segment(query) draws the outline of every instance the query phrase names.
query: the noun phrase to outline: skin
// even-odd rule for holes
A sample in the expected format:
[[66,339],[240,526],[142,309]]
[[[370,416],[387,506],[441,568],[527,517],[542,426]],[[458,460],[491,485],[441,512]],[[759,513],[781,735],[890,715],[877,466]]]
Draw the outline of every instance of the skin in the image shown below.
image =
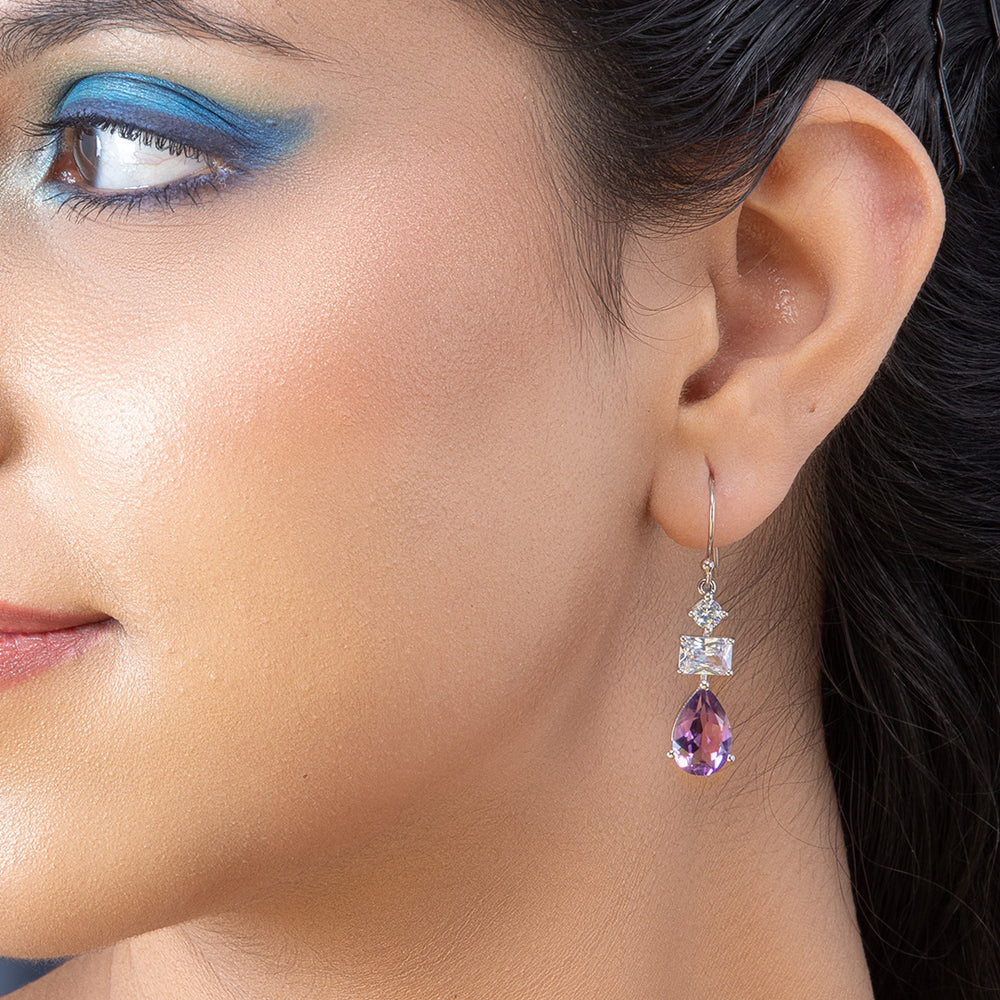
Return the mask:
[[[0,399],[4,519],[0,542],[0,599],[55,611],[105,613],[118,625],[86,654],[0,694],[0,954],[86,954],[22,994],[40,998],[395,997],[870,997],[818,718],[817,574],[805,544],[804,463],[869,382],[930,266],[944,220],[940,189],[920,144],[885,107],[843,84],[821,86],[769,174],[737,213],[684,238],[633,236],[625,260],[633,329],[615,347],[588,301],[546,118],[545,75],[533,50],[449,0],[259,0],[237,11],[317,55],[303,60],[213,42],[124,30],[93,33],[4,72],[0,133]],[[37,197],[43,169],[21,130],[65,79],[111,70],[152,74],[263,110],[309,109],[314,131],[297,154],[214,198],[170,212],[78,219]],[[706,532],[708,468],[717,478],[720,598],[733,614],[720,633],[737,636],[736,677],[712,684],[733,718],[739,761],[703,782],[680,773],[665,754],[675,713],[696,685],[674,673],[678,634],[689,632]],[[777,544],[782,564],[761,572],[761,554]]]

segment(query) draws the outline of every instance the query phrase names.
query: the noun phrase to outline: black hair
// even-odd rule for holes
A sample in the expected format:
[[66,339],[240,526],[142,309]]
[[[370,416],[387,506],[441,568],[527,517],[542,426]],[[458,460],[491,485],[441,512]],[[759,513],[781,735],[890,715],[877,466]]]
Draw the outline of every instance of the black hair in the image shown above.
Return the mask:
[[864,89],[893,109],[923,141],[947,188],[948,222],[937,262],[875,380],[816,456],[820,481],[818,503],[825,596],[823,713],[827,744],[848,850],[858,917],[877,1000],[929,1000],[1000,996],[1000,333],[1000,31],[995,0],[912,3],[882,0],[474,0],[544,48],[557,95],[553,113],[593,208],[623,226],[651,215],[697,225],[737,206],[768,166],[819,79],[837,79]]

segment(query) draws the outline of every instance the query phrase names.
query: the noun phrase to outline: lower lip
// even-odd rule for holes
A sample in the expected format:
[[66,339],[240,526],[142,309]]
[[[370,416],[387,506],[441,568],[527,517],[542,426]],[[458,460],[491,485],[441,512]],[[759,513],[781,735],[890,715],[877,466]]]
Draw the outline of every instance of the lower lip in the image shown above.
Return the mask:
[[0,633],[0,690],[4,690],[41,673],[67,660],[78,656],[107,632],[111,619],[52,631],[33,633]]

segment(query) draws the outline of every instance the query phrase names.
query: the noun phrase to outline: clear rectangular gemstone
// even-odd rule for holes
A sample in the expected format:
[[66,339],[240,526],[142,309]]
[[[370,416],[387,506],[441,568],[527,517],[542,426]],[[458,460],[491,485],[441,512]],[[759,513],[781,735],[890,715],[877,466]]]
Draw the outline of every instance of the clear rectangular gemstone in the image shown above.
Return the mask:
[[678,672],[682,674],[696,674],[705,673],[713,675],[732,676],[732,652],[734,640],[732,638],[709,636],[681,636]]

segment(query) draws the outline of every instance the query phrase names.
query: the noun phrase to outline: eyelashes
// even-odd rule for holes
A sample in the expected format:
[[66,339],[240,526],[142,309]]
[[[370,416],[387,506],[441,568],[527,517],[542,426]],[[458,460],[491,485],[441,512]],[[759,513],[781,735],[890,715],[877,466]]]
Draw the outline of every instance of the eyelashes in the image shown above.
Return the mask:
[[45,182],[52,190],[50,196],[63,209],[88,217],[104,214],[129,214],[147,207],[170,211],[179,200],[200,205],[206,192],[219,193],[226,182],[243,173],[238,168],[191,145],[121,123],[82,117],[76,121],[60,120],[36,125],[33,131],[51,140],[53,151]]
[[290,156],[301,144],[308,134],[306,115],[260,116],[231,108],[187,88],[156,78],[124,73],[108,73],[85,77],[71,86],[59,104],[52,120],[35,124],[30,131],[47,139],[51,157],[43,185],[59,206],[90,216],[107,212],[127,214],[148,207],[171,210],[179,200],[200,204],[206,192],[218,193],[231,179],[248,177]]

